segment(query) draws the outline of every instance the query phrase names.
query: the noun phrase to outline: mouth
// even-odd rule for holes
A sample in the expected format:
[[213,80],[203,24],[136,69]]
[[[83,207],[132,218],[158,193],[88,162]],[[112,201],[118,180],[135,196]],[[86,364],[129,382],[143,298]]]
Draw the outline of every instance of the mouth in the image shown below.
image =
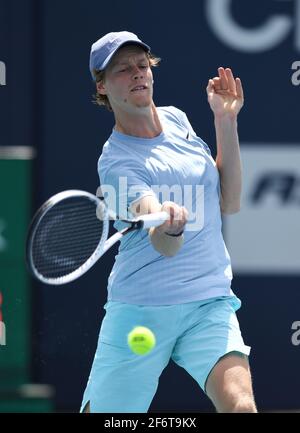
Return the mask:
[[131,92],[140,92],[146,90],[147,90],[147,86],[143,85],[137,85],[139,86],[135,86],[132,90],[131,88]]

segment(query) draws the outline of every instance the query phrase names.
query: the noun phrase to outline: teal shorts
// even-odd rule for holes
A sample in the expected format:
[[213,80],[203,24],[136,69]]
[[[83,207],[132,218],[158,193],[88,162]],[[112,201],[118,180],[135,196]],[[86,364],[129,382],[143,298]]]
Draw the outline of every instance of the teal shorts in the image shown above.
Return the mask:
[[[214,366],[222,356],[233,351],[248,355],[251,347],[244,345],[235,311],[240,307],[241,303],[237,297],[233,296],[215,298],[183,304],[160,306],[145,306],[129,304],[115,301],[108,301],[104,306],[106,313],[102,323],[96,352],[88,382],[82,401],[81,412],[90,402],[90,412],[114,413],[147,412],[157,389],[159,377],[171,359],[178,365],[184,368],[198,383],[204,392],[207,377]],[[136,355],[129,348],[127,344],[127,335],[136,326],[144,326],[150,328],[156,336],[156,345],[152,351],[145,355]]]

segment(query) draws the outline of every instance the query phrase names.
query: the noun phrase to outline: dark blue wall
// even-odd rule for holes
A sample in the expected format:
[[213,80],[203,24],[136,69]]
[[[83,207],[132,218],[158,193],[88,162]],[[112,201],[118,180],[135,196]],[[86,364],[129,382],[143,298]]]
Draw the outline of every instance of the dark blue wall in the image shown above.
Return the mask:
[[[51,195],[64,189],[77,188],[95,192],[98,185],[96,166],[102,147],[113,126],[112,114],[90,103],[94,88],[88,69],[90,44],[107,32],[127,29],[138,34],[162,60],[161,66],[154,71],[156,105],[175,105],[186,112],[194,128],[215,152],[213,118],[206,99],[206,87],[208,79],[216,75],[218,66],[229,66],[243,81],[246,102],[239,121],[239,133],[243,142],[261,142],[274,147],[299,140],[298,116],[299,89],[291,84],[291,65],[300,55],[295,45],[296,26],[300,25],[295,12],[297,1],[278,2],[274,0],[232,1],[232,17],[243,27],[253,29],[264,24],[273,14],[282,14],[293,20],[294,27],[284,39],[273,48],[262,52],[242,52],[231,48],[218,39],[209,25],[205,13],[206,1],[188,1],[114,2],[54,0],[12,2],[1,2],[0,60],[6,60],[8,67],[8,85],[0,91],[8,99],[10,115],[1,107],[2,124],[1,143],[33,145],[37,150],[37,161],[35,174],[35,208]],[[78,410],[94,353],[106,295],[106,283],[117,249],[115,248],[86,275],[76,282],[62,287],[51,287],[34,284],[35,308],[33,343],[33,376],[36,381],[55,384],[56,392],[56,404],[59,409]],[[299,276],[236,276],[232,286],[244,303],[238,315],[246,343],[252,346],[251,360],[257,403],[261,409],[299,408],[300,379],[297,371],[300,358],[300,347],[291,345],[290,323],[299,318]],[[188,375],[171,364],[162,375],[159,389],[152,405],[152,410],[211,410],[211,405]],[[6,20],[3,14],[9,14],[12,21],[24,18],[20,26]],[[19,44],[18,54],[10,48]],[[8,10],[16,4],[16,14]],[[22,11],[17,10],[22,2]]]

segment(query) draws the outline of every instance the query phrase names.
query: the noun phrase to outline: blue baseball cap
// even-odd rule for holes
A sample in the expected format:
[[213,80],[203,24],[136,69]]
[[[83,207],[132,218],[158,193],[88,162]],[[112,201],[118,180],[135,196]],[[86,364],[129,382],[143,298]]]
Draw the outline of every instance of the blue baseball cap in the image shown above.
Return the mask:
[[90,71],[94,80],[95,78],[93,71],[94,69],[99,70],[104,70],[109,63],[116,51],[123,46],[129,44],[133,44],[140,45],[145,51],[150,52],[150,47],[139,39],[135,34],[127,31],[122,31],[120,32],[112,32],[107,34],[98,40],[92,45],[90,55],[90,64],[89,62]]

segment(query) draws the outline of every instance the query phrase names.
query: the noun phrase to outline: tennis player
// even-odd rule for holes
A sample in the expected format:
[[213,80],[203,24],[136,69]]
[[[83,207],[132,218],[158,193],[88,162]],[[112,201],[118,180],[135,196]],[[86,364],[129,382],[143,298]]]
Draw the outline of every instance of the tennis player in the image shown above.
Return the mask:
[[[132,33],[123,31],[107,34],[92,45],[90,59],[90,70],[96,85],[96,102],[107,107],[114,115],[115,123],[112,133],[105,144],[98,163],[100,182],[103,187],[112,187],[117,199],[116,211],[124,216],[133,216],[165,210],[170,214],[170,219],[157,228],[132,233],[122,239],[108,282],[108,297],[96,352],[81,408],[82,412],[147,412],[157,389],[159,377],[171,359],[191,375],[210,399],[218,412],[256,412],[248,359],[250,348],[244,344],[236,314],[241,302],[231,290],[232,273],[230,259],[221,233],[221,215],[239,212],[241,191],[241,167],[237,123],[237,116],[243,104],[243,92],[240,78],[234,78],[231,70],[220,67],[216,77],[209,80],[207,88],[208,101],[214,114],[218,156],[213,160],[208,146],[197,136],[184,112],[174,106],[156,107],[153,101],[153,69],[161,60],[152,54],[149,46]],[[138,356],[131,352],[127,344],[127,334],[137,325],[147,326],[155,333],[157,344],[148,355]],[[189,85],[188,75],[183,69],[180,73],[180,85]],[[163,186],[174,193],[165,198]],[[115,226],[119,230],[123,224],[116,221]]]

